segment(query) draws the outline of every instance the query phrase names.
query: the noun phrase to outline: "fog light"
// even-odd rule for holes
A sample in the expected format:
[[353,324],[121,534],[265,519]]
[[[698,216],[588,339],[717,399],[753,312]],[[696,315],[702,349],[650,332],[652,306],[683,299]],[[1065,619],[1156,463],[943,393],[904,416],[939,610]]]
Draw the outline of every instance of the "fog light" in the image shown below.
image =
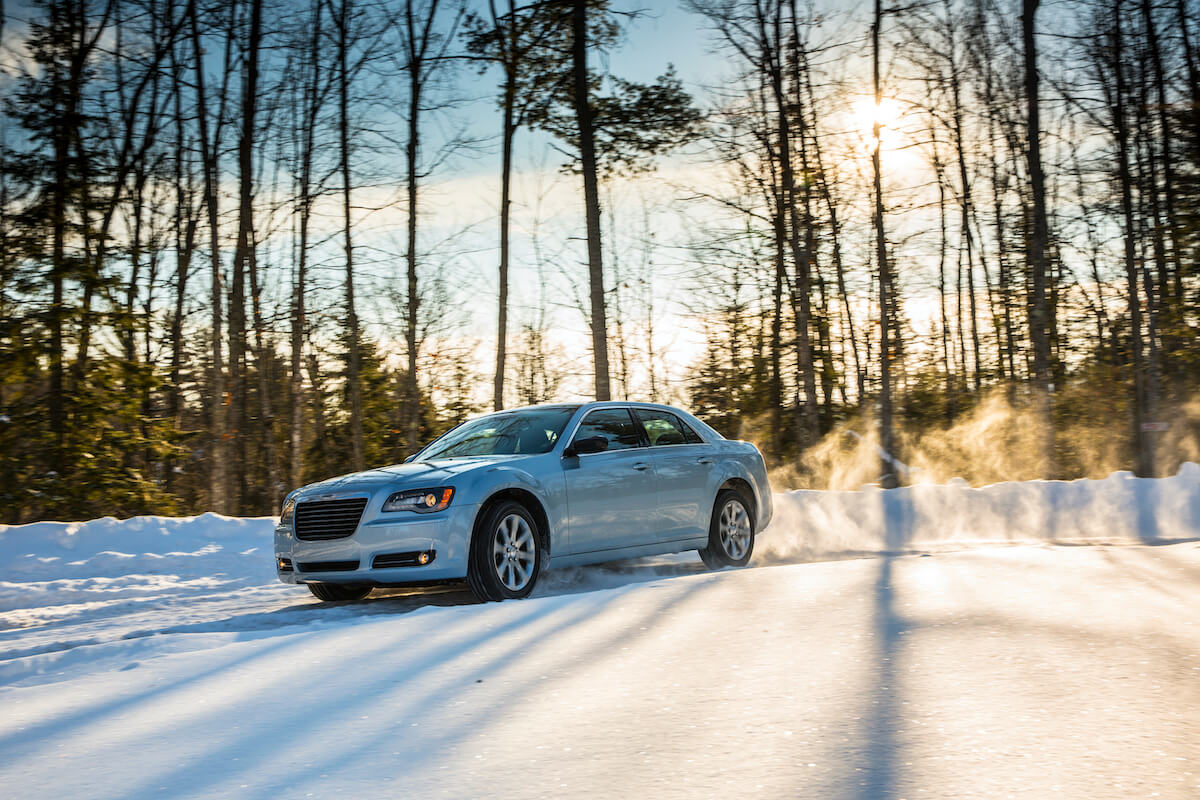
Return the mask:
[[293,571],[293,565],[290,559],[279,557],[277,560],[277,569],[281,572],[288,572]]
[[436,550],[428,550],[426,551],[409,551],[376,555],[372,560],[372,569],[387,569],[407,567],[424,566],[431,564],[436,560]]

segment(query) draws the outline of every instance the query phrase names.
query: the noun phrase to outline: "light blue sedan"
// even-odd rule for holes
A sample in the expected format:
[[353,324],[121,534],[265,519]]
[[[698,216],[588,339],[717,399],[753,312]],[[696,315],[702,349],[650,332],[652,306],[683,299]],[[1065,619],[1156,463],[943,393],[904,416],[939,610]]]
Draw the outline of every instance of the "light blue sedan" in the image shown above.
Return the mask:
[[276,567],[281,582],[306,584],[320,600],[356,600],[374,588],[466,579],[471,592],[485,602],[529,596],[543,569],[694,550],[710,568],[745,565],[752,556],[755,534],[768,524],[773,510],[763,457],[752,443],[728,440],[692,415],[671,407],[643,403],[599,402],[534,406],[485,415],[460,424],[400,464],[334,478],[293,491],[287,496],[275,536]]

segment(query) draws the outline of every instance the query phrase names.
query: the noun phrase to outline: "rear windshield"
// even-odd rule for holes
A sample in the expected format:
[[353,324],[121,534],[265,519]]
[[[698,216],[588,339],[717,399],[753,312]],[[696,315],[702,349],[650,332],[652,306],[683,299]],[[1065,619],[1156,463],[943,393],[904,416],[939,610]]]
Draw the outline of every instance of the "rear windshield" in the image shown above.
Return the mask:
[[540,454],[549,452],[554,446],[578,406],[555,406],[511,412],[501,412],[465,422],[448,432],[428,446],[415,460],[422,461],[446,458],[488,455]]

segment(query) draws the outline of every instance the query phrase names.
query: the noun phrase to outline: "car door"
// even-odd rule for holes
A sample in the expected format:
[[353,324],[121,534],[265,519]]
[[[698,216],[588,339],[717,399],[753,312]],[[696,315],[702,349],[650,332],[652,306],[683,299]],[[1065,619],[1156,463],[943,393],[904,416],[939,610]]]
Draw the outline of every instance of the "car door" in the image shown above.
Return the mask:
[[697,538],[706,535],[711,517],[713,496],[713,463],[712,449],[696,432],[676,415],[662,409],[634,407],[633,411],[650,444],[649,454],[657,479],[658,505],[660,518],[659,541],[666,542]]
[[607,407],[592,410],[582,420],[569,445],[582,439],[602,436],[608,445],[605,451],[564,457],[563,466],[568,508],[570,553],[583,553],[617,549],[656,542],[660,520],[656,500],[656,477],[647,452],[647,443],[642,433],[642,427],[625,407]]

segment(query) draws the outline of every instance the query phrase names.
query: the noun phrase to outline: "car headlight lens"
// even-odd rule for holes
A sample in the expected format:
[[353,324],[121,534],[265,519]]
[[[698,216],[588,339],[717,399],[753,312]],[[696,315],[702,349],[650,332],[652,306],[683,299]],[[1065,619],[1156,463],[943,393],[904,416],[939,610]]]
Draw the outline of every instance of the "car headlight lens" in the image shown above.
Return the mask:
[[431,513],[443,510],[449,506],[454,494],[454,489],[450,486],[433,488],[409,490],[393,493],[383,504],[382,511],[386,512],[401,511],[410,511],[420,513]]
[[287,500],[282,510],[279,523],[281,525],[290,525],[294,514],[296,503],[295,498]]

